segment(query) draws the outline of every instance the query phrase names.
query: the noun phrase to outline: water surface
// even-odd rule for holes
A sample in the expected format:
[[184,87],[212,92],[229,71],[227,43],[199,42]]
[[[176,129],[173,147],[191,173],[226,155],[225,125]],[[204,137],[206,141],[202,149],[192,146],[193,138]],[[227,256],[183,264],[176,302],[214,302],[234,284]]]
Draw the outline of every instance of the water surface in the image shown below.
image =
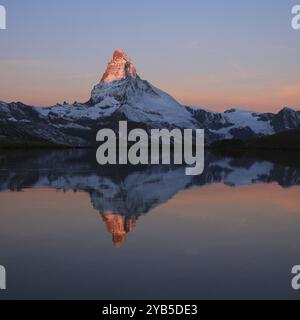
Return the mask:
[[7,291],[0,291],[0,299],[16,298],[21,299],[140,299],[281,298],[300,298],[300,293],[291,289],[291,267],[300,263],[300,168],[257,159],[221,157],[207,154],[204,174],[198,177],[186,177],[184,167],[151,166],[145,167],[98,167],[92,151],[79,151],[2,152],[0,158],[0,264],[7,268]]

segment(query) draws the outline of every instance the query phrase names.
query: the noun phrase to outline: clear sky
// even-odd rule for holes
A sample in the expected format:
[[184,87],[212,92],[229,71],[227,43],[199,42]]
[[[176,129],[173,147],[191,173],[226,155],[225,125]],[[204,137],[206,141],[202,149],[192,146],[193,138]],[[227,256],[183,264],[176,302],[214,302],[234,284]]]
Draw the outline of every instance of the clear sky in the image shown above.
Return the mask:
[[291,9],[293,5],[300,4],[300,0],[179,0],[139,0],[115,1],[89,0],[82,1],[68,0],[0,0],[7,10],[7,31],[0,30],[0,100],[9,101],[22,101],[29,104],[40,105],[49,105],[65,101],[71,102],[88,100],[92,86],[98,82],[115,48],[120,48],[127,52],[137,67],[139,75],[172,95],[181,102],[220,111],[232,107],[270,111],[276,111],[285,105],[300,109],[300,31],[294,31],[291,27]]

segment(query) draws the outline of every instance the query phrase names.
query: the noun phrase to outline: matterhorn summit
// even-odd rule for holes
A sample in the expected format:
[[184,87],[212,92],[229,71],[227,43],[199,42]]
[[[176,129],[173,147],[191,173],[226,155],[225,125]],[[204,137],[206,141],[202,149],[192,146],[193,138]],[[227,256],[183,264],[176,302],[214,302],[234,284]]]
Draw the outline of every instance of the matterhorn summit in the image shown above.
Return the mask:
[[120,49],[116,49],[100,82],[92,89],[91,98],[88,104],[103,110],[102,115],[106,117],[114,115],[139,125],[140,128],[146,126],[150,128],[172,127],[187,128],[193,129],[196,128],[196,123],[191,114],[187,109],[166,93],[155,87],[147,81],[141,79],[136,72],[136,68],[126,53]]
[[96,133],[103,128],[110,128],[117,131],[120,120],[127,121],[130,128],[141,128],[148,131],[152,129],[171,129],[175,128],[184,129],[205,129],[205,143],[209,144],[217,140],[228,139],[246,139],[270,135],[292,129],[300,128],[300,112],[289,108],[285,108],[277,114],[231,109],[223,113],[213,112],[198,108],[189,107],[181,104],[168,94],[159,89],[147,81],[140,78],[133,62],[123,50],[117,48],[114,52],[102,77],[92,90],[90,98],[87,102],[70,104],[66,103],[44,108],[39,108],[19,103],[10,103],[0,102],[0,146],[17,147],[25,145],[29,147],[41,146],[91,147],[96,145]]
[[135,79],[136,77],[136,68],[131,61],[127,54],[120,49],[116,49],[113,55],[112,59],[108,64],[107,68],[101,80],[101,82],[109,82],[121,80],[126,78],[127,77],[131,77]]

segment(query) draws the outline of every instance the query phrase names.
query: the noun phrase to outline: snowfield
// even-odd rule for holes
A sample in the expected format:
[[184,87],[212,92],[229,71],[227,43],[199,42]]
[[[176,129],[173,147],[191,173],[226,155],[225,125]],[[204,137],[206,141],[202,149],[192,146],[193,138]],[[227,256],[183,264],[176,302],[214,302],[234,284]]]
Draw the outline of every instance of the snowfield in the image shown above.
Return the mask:
[[276,133],[272,125],[270,120],[266,121],[262,121],[259,117],[263,114],[253,111],[234,109],[223,112],[224,117],[233,125],[228,127],[217,130],[212,131],[216,133],[222,135],[227,139],[231,139],[235,136],[229,131],[233,129],[250,128],[255,134],[262,135],[270,135]]

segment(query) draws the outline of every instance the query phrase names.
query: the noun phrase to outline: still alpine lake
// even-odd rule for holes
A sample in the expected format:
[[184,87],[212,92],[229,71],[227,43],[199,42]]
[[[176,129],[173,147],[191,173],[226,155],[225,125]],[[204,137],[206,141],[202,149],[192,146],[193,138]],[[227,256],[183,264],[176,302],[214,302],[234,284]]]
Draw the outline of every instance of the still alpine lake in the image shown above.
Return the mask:
[[5,266],[7,277],[7,290],[0,291],[0,299],[236,299],[300,298],[300,292],[292,289],[292,266],[300,264],[300,169],[297,165],[246,157],[232,158],[206,153],[205,170],[201,176],[185,176],[185,167],[159,166],[135,167],[100,167],[96,162],[95,153],[90,150],[0,151],[0,265]]

